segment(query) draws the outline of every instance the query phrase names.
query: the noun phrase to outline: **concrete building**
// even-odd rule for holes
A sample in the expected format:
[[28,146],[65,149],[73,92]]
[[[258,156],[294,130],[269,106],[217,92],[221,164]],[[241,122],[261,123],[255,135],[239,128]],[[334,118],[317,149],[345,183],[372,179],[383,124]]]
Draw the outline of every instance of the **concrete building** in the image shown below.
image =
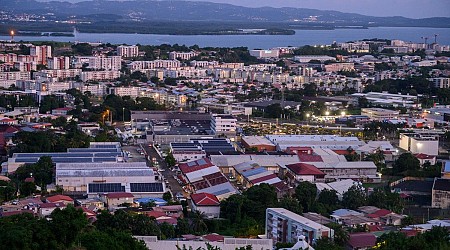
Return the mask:
[[350,147],[355,149],[361,146],[365,145],[365,142],[361,141],[356,137],[344,137],[333,135],[266,135],[266,138],[277,146],[277,149],[281,151],[286,151],[290,147],[310,147],[313,149],[324,149],[341,150],[345,150]]
[[335,62],[336,58],[328,56],[322,55],[303,55],[301,56],[296,56],[295,55],[294,60],[299,62],[302,63],[307,63],[311,61],[312,60],[316,60],[322,62],[334,60]]
[[214,240],[207,236],[199,237],[194,236],[190,239],[184,238],[180,240],[158,240],[158,236],[133,236],[139,240],[143,240],[149,249],[173,250],[186,249],[206,249],[207,244],[222,250],[234,250],[247,247],[248,245],[252,246],[252,249],[263,250],[273,250],[273,241],[268,239],[260,239],[238,238],[233,238],[213,237],[216,238],[221,238],[218,240]]
[[33,56],[37,56],[37,62],[38,64],[47,65],[47,58],[51,58],[52,56],[52,48],[51,46],[43,45],[41,46],[32,46],[30,49],[30,55]]
[[449,209],[450,207],[450,179],[440,178],[435,178],[434,181],[432,191],[432,207],[444,209]]
[[204,214],[205,214],[206,217],[211,218],[219,218],[220,216],[220,202],[215,195],[214,195],[207,193],[197,193],[195,194],[191,194],[190,198],[191,198],[192,203],[191,203],[193,212],[194,211],[198,211]]
[[155,60],[153,61],[136,61],[132,62],[126,66],[133,72],[147,69],[168,68],[179,68],[180,66],[180,61],[176,60]]
[[172,60],[180,59],[183,60],[189,60],[193,57],[197,56],[200,53],[196,52],[179,52],[173,51],[169,53],[169,59]]
[[443,77],[440,77],[436,78],[429,79],[432,80],[435,88],[450,88],[450,78]]
[[69,57],[61,56],[62,57],[57,57],[47,58],[47,65],[48,69],[57,70],[69,69],[70,67],[70,59]]
[[439,140],[438,136],[434,135],[430,135],[415,133],[400,133],[399,147],[410,152],[414,154],[424,154],[434,156],[438,155]]
[[278,49],[264,50],[258,49],[254,49],[256,50],[251,50],[249,51],[250,55],[259,58],[257,59],[266,58],[278,58],[280,54],[280,52]]
[[265,230],[267,239],[272,239],[274,243],[280,242],[281,243],[296,243],[299,235],[305,236],[305,241],[312,245],[317,240],[324,237],[333,238],[335,231],[323,225],[301,216],[283,208],[268,208],[266,211],[266,225]]
[[98,81],[113,80],[119,78],[121,73],[120,71],[88,71],[86,72],[82,72],[81,75],[81,79],[83,82],[92,81]]
[[118,207],[122,205],[123,204],[132,204],[133,202],[134,195],[130,193],[124,192],[113,192],[109,193],[105,193],[99,194],[100,199],[104,201],[108,208]]
[[368,117],[372,120],[377,121],[384,121],[393,119],[397,119],[399,116],[399,111],[393,110],[384,109],[380,108],[362,108],[361,111],[361,115],[367,116]]
[[211,117],[211,130],[213,134],[217,136],[219,135],[234,136],[236,135],[236,125],[237,119],[230,115],[223,115],[213,114]]
[[401,107],[416,108],[420,108],[421,104],[418,101],[418,97],[411,95],[391,94],[384,92],[370,92],[366,93],[356,93],[351,95],[351,96],[356,104],[361,96],[362,97],[366,98],[369,102],[375,105],[386,107]]
[[129,46],[123,45],[121,45],[117,47],[117,55],[121,57],[130,58],[136,57],[139,55],[139,51],[138,46],[134,45]]

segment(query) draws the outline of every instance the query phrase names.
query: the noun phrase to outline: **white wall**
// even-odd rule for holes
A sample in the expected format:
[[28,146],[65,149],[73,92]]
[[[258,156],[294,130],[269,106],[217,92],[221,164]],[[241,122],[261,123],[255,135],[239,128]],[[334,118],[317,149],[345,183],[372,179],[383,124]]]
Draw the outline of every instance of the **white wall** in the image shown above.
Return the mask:
[[438,155],[438,140],[432,140],[428,141],[420,140],[416,140],[415,138],[411,138],[410,151],[414,154],[421,153],[429,155]]
[[220,206],[196,206],[193,202],[192,204],[192,209],[195,211],[200,211],[200,212],[205,214],[207,217],[212,218],[210,217],[219,218],[220,216]]

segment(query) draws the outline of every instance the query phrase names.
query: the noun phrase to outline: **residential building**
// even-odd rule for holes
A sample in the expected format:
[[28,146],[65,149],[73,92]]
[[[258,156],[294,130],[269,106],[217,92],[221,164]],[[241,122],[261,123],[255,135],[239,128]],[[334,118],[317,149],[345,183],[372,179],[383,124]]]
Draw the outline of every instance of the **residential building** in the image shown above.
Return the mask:
[[38,64],[47,65],[47,58],[51,58],[52,56],[52,47],[47,45],[44,45],[40,46],[32,46],[30,49],[30,55],[33,56],[37,56],[37,62]]
[[311,61],[312,60],[317,61],[315,60],[322,62],[322,63],[326,61],[331,61],[336,60],[336,58],[328,56],[322,55],[303,55],[301,56],[296,56],[295,55],[294,60],[299,62],[302,63],[307,63]]
[[59,57],[55,57],[47,58],[47,68],[53,70],[60,70],[69,69],[70,67],[70,58],[68,57],[63,56]]
[[39,217],[43,218],[51,215],[51,214],[56,208],[63,209],[66,207],[66,204],[62,202],[52,203],[52,202],[50,203],[43,203],[39,205],[39,213],[38,211]]
[[361,111],[361,115],[363,115],[369,117],[371,120],[376,121],[384,121],[393,119],[397,119],[399,116],[399,111],[393,110],[384,109],[380,108],[362,108]]
[[66,205],[70,205],[68,204],[74,205],[74,201],[71,197],[64,195],[56,195],[48,197],[46,199],[47,204],[48,203],[64,203]]
[[117,47],[117,55],[121,57],[130,58],[136,57],[139,55],[139,51],[138,46],[134,45],[129,46],[121,45]]
[[355,67],[354,63],[333,63],[324,66],[326,72],[330,72],[347,71],[353,71],[355,70],[354,65]]
[[450,207],[450,179],[442,178],[435,178],[434,181],[432,191],[432,207],[444,209],[449,209]]
[[439,139],[437,135],[431,135],[416,133],[400,133],[399,147],[410,152],[414,154],[424,154],[432,156],[437,156],[439,151]]
[[193,211],[197,211],[205,215],[206,217],[211,218],[219,218],[220,216],[220,202],[215,195],[207,193],[197,193],[195,194],[191,194],[191,199],[192,203],[191,203]]
[[83,82],[92,81],[98,81],[113,80],[119,78],[121,73],[120,71],[88,71],[86,72],[82,72],[81,75],[81,79]]
[[274,243],[280,242],[281,243],[296,243],[299,235],[305,236],[305,240],[310,244],[314,243],[317,240],[324,237],[333,238],[335,234],[333,230],[323,225],[308,219],[283,208],[268,208],[266,211],[266,225],[265,230],[267,239],[272,239]]
[[377,239],[375,235],[372,233],[351,233],[347,242],[347,248],[345,249],[358,250],[362,250],[371,249],[376,246]]
[[450,88],[450,78],[446,77],[440,77],[436,78],[429,79],[432,80],[435,88]]
[[[429,163],[431,165],[435,165],[436,163],[436,156],[429,155],[420,153],[414,155],[419,161],[421,166],[422,166],[426,163]],[[445,163],[444,164],[445,166]]]
[[189,60],[193,57],[197,56],[200,53],[196,52],[179,52],[173,51],[169,53],[169,59],[171,60],[175,60],[179,59],[184,60]]
[[132,204],[133,202],[133,198],[134,198],[133,194],[125,192],[113,192],[111,193],[107,193],[99,194],[100,198],[104,201],[108,208],[117,207],[118,207],[124,204]]

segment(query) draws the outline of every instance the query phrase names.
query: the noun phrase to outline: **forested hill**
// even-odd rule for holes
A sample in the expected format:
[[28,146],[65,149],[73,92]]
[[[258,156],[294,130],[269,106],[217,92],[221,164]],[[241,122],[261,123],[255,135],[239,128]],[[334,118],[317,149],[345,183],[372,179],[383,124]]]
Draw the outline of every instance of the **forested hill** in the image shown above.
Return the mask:
[[328,25],[333,27],[348,26],[397,26],[450,27],[450,18],[441,17],[418,19],[414,19],[402,17],[376,17],[350,13],[300,8],[275,8],[269,7],[251,8],[225,4],[189,1],[154,1],[150,0],[128,1],[114,1],[96,0],[73,3],[58,1],[45,2],[33,0],[0,0],[1,10],[10,13],[46,14],[51,13],[61,19],[88,19],[96,21],[107,19],[113,19],[117,21],[153,21],[157,20],[166,21],[212,21],[235,22],[286,22],[294,24],[308,25],[312,26],[317,25],[321,26]]

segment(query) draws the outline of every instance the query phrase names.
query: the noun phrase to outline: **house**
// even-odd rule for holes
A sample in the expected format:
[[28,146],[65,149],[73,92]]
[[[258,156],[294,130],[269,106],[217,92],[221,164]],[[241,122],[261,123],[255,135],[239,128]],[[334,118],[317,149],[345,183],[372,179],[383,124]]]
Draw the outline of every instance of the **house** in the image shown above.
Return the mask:
[[72,108],[68,107],[65,107],[61,108],[57,108],[52,110],[52,115],[59,116],[67,116],[68,112],[72,110]]
[[397,214],[389,210],[384,209],[380,209],[376,211],[367,215],[367,217],[375,219],[379,219],[383,224],[388,225],[392,225],[396,226],[401,225],[401,222],[402,220],[405,216]]
[[50,215],[54,210],[58,208],[63,209],[66,207],[66,204],[62,202],[57,202],[59,203],[46,203],[40,204],[39,209],[39,213],[38,211],[39,217],[46,217]]
[[245,150],[261,152],[266,151],[276,151],[276,146],[270,141],[266,138],[262,136],[243,136],[241,140],[242,145],[247,149]]
[[169,205],[167,206],[158,206],[153,208],[154,211],[157,211],[165,213],[165,215],[176,218],[183,217],[183,206],[181,205]]
[[426,162],[430,163],[430,165],[435,165],[436,163],[436,156],[429,155],[421,153],[413,155],[419,160],[421,166],[423,166]]
[[59,203],[61,202],[65,204],[66,205],[70,204],[74,205],[74,201],[71,197],[64,195],[55,195],[53,196],[47,197],[46,200],[47,203]]
[[134,198],[133,194],[124,192],[117,192],[115,193],[107,193],[99,196],[103,199],[103,201],[106,203],[107,207],[117,207],[123,204],[129,204],[133,203],[133,198]]
[[193,194],[191,195],[192,205],[192,210],[194,211],[198,211],[205,214],[208,218],[219,218],[220,216],[220,202],[215,195],[207,193],[196,193],[198,194]]
[[177,218],[172,216],[166,215],[166,213],[162,211],[159,211],[153,210],[151,211],[147,211],[143,213],[146,215],[146,216],[155,218],[155,219],[158,224],[167,223],[174,226],[177,224]]
[[292,185],[297,182],[306,181],[310,181],[308,182],[314,183],[318,180],[324,180],[325,174],[325,173],[320,170],[313,165],[305,163],[297,163],[293,164],[286,165],[287,170],[285,176],[288,180],[288,182]]
[[354,234],[349,234],[349,238],[347,242],[347,249],[358,250],[372,249],[376,244],[376,237],[374,234],[370,233],[352,233]]

